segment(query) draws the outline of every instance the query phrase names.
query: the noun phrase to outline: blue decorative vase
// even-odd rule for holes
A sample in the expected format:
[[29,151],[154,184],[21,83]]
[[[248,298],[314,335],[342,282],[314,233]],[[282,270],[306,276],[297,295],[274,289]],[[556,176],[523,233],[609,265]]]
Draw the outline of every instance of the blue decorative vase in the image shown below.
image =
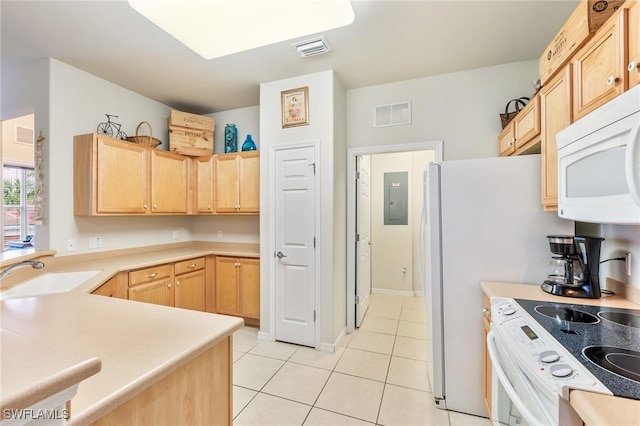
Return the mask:
[[247,137],[242,146],[242,151],[249,151],[256,150],[257,148],[255,143],[252,138],[251,134],[248,134]]
[[235,124],[226,124],[224,131],[225,139],[224,152],[227,153],[237,152],[237,146],[238,132]]

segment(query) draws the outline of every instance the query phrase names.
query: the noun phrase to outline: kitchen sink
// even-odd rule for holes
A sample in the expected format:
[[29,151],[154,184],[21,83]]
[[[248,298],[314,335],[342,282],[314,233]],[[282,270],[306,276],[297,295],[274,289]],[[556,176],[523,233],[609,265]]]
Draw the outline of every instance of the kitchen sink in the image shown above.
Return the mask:
[[0,293],[0,300],[5,300],[38,296],[50,294],[67,292],[83,284],[91,278],[102,272],[101,270],[90,270],[88,271],[81,271],[57,273],[47,273],[17,285]]

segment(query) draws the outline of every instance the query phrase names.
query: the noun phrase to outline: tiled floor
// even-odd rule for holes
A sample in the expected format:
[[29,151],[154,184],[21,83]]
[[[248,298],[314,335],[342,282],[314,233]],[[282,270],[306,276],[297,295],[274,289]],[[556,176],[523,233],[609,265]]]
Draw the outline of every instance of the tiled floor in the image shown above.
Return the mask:
[[426,342],[429,336],[423,299],[387,295],[374,293],[361,328],[346,336],[334,354],[323,353],[310,348],[276,342],[258,342],[256,328],[245,327],[234,334],[234,425],[397,425],[490,426],[489,420],[437,409],[434,404],[427,373],[429,359]]

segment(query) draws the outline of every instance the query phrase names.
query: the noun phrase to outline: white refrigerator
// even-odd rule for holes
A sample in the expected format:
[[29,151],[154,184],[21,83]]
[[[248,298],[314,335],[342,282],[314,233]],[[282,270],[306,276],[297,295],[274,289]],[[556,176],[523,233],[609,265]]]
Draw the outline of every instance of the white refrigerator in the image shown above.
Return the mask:
[[551,254],[546,236],[551,234],[574,235],[574,222],[559,218],[556,212],[544,212],[540,200],[540,155],[526,155],[525,156],[449,161],[430,164],[425,173],[425,226],[422,233],[426,271],[424,275],[425,302],[430,316],[431,337],[428,341],[432,361],[429,371],[433,395],[439,408],[482,416],[488,416],[483,399],[483,322],[481,281],[492,281],[540,285],[547,276]]

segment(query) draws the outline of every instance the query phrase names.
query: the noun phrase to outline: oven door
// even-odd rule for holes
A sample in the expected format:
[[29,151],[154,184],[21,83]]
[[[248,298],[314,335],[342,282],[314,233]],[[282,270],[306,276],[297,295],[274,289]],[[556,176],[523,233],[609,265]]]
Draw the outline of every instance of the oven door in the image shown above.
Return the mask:
[[[558,420],[553,418],[543,401],[544,397],[531,382],[509,354],[507,349],[499,341],[499,337],[492,330],[487,337],[488,350],[492,365],[492,420],[495,425],[516,425],[520,426],[535,425],[558,425]],[[560,398],[556,394],[552,398]]]

